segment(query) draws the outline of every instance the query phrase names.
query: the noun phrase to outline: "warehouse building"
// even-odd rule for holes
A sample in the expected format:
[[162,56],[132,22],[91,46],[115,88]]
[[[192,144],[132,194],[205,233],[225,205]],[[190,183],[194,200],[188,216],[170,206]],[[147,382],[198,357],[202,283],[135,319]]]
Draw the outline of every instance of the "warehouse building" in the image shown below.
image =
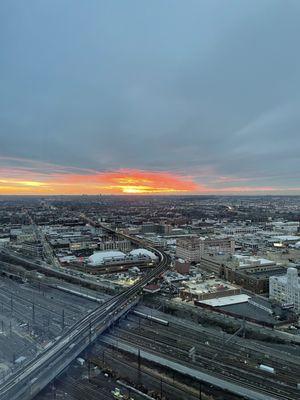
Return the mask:
[[88,264],[92,266],[96,266],[117,262],[124,261],[126,256],[123,252],[113,250],[115,251],[104,251],[96,252],[89,257],[88,260]]

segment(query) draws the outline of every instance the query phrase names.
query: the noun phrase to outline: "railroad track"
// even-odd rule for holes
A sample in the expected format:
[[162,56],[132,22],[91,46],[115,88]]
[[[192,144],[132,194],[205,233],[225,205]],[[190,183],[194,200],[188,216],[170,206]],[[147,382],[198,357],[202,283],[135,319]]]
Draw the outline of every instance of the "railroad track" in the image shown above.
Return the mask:
[[[283,370],[282,373],[287,375],[287,378],[291,378],[289,374],[294,374],[294,379],[290,381],[296,384],[296,376],[300,376],[300,364],[293,362],[283,364],[282,361],[275,358],[267,358],[266,360],[265,354],[260,351],[250,353],[247,348],[242,348],[231,343],[226,344],[224,341],[215,341],[215,339],[208,336],[204,338],[197,334],[193,335],[189,329],[188,334],[184,331],[185,335],[179,333],[177,327],[174,328],[171,323],[167,327],[150,324],[152,323],[144,319],[142,326],[136,320],[137,317],[130,315],[126,320],[136,325],[135,332],[138,332],[141,336],[145,336],[150,338],[160,340],[164,339],[166,343],[173,343],[180,346],[187,351],[194,345],[198,354],[206,354],[210,358],[227,361],[235,359],[239,359],[244,365],[245,368],[252,365],[256,367],[258,364],[266,362],[278,371]],[[247,361],[247,365],[244,364],[245,359]]]
[[[196,356],[196,361],[192,366],[197,370],[206,374],[208,374],[216,378],[227,381],[231,383],[235,383],[240,387],[264,394],[270,398],[270,397],[275,400],[298,400],[299,391],[293,389],[293,393],[287,393],[287,391],[279,388],[273,388],[272,384],[265,387],[261,382],[249,383],[249,375],[236,377],[229,374],[224,370],[220,373],[216,368],[207,372],[207,365],[200,364]],[[177,356],[174,352],[169,353],[163,352],[162,348],[158,349],[145,345],[142,341],[138,343],[122,338],[114,338],[117,340],[111,346],[119,349],[119,347],[122,342],[130,345],[148,353],[164,358],[169,361],[178,363],[181,365],[191,368],[191,361],[188,357],[185,352],[178,357],[180,350],[176,347]],[[272,390],[268,389],[272,386]],[[168,347],[172,349],[172,346]]]
[[[4,293],[6,295],[12,296],[14,301],[16,299],[21,300],[20,305],[25,305],[21,302],[25,302],[30,304],[31,305],[34,303],[35,308],[43,310],[49,313],[57,316],[61,318],[62,314],[57,312],[50,307],[47,307],[37,303],[32,300],[30,300],[27,298],[19,295],[14,292],[8,291],[0,287],[0,292]],[[65,318],[73,318],[73,317],[77,312],[78,314],[78,309],[77,311],[71,312],[72,311],[65,312]]]
[[[296,382],[293,382],[293,387],[285,383],[282,383],[274,380],[274,377],[262,376],[261,372],[253,371],[253,368],[249,368],[248,366],[241,368],[241,364],[232,359],[224,363],[224,360],[213,360],[210,353],[206,351],[206,355],[197,353],[193,365],[204,372],[208,369],[213,373],[218,373],[230,380],[234,379],[241,384],[241,382],[249,388],[249,376],[254,383],[251,387],[260,387],[260,391],[265,391],[272,392],[267,388],[271,386],[275,395],[279,393],[283,396],[290,392],[295,393]],[[147,335],[146,332],[138,333],[128,332],[119,327],[115,333],[121,333],[120,337],[113,335],[117,342],[119,340],[124,341],[143,350],[152,352],[156,354],[162,354],[190,364],[192,362],[188,356],[188,351],[191,347],[186,345],[184,349],[173,340],[167,337],[163,338],[159,337],[154,338]],[[276,375],[277,379],[282,377]]]
[[[201,326],[195,324],[185,320],[181,323],[175,323],[171,316],[168,328],[159,327],[161,332],[164,328],[168,332],[172,331],[177,336],[181,336],[185,340],[188,338],[195,340],[199,345],[208,341],[211,348],[216,347],[216,351],[220,348],[222,352],[226,352],[226,349],[232,353],[239,354],[243,357],[247,354],[255,355],[258,359],[266,354],[271,360],[275,360],[277,364],[282,366],[283,361],[291,366],[292,370],[297,370],[300,366],[300,358],[291,353],[289,353],[266,346],[256,342],[252,343],[247,340],[237,337],[233,338],[228,344],[226,341],[231,335],[206,330]],[[137,324],[135,315],[130,315],[129,320]],[[151,325],[148,321],[144,320],[143,325],[147,326],[147,329],[151,329]]]
[[85,382],[68,377],[65,380],[59,379],[55,381],[59,384],[59,389],[62,389],[76,400],[83,400],[81,399],[90,400],[99,400],[100,398],[104,400],[112,400],[113,398],[109,393],[99,386],[95,387],[92,386],[89,381]]
[[[146,246],[148,249],[156,253],[160,260],[157,266],[152,269],[148,274],[131,287],[120,294],[118,294],[95,309],[78,321],[70,328],[55,342],[44,351],[40,355],[37,359],[33,360],[25,365],[23,370],[11,375],[0,388],[0,398],[6,400],[25,399],[23,391],[26,390],[26,385],[34,379],[34,384],[46,369],[55,366],[56,374],[62,370],[55,364],[60,362],[64,353],[70,354],[68,360],[75,357],[81,352],[84,347],[88,346],[91,342],[92,337],[95,339],[98,333],[103,331],[107,323],[121,313],[123,309],[130,306],[138,296],[144,287],[168,268],[169,262],[169,256],[153,247]],[[11,256],[18,261],[24,262],[24,257],[14,254]],[[34,391],[40,391],[46,384],[34,385]],[[30,393],[25,396],[30,400],[37,393],[32,393],[32,386],[30,386]],[[32,267],[36,266],[36,263],[29,261]],[[133,239],[133,241],[142,244],[139,240]],[[65,362],[60,367],[64,369]],[[50,377],[44,378],[43,382]],[[74,347],[69,347],[74,344]]]
[[[177,395],[181,395],[181,399],[190,400],[199,400],[199,386],[194,388],[189,385],[185,385],[177,381],[172,377],[170,375],[169,379],[163,378],[163,385],[164,389],[167,386],[174,394],[174,390],[177,391]],[[117,371],[120,365],[126,371],[129,369],[137,370],[137,367],[135,363],[126,359],[122,354],[106,349],[105,354],[105,364],[108,360],[112,361],[113,365],[118,364]],[[161,385],[161,381],[162,375],[157,370],[156,374],[153,369],[147,368],[146,369],[144,365],[140,365],[140,370],[144,376],[153,380],[157,383],[157,391],[158,393]],[[220,389],[215,388],[213,389],[208,386],[205,391],[207,395],[211,395]],[[97,357],[92,357],[90,362],[94,363],[101,368],[102,366],[102,361],[98,362]],[[155,391],[155,388],[151,387],[152,391]],[[100,350],[98,346],[98,345],[96,350]],[[101,356],[98,358],[101,359]]]

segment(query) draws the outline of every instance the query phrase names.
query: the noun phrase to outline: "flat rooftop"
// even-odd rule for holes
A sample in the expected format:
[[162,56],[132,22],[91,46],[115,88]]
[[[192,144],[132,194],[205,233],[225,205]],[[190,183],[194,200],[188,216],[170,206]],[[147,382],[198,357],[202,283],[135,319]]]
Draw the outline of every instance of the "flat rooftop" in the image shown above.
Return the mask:
[[249,298],[251,297],[245,294],[238,294],[240,295],[235,295],[218,298],[211,299],[205,300],[199,300],[200,303],[202,303],[215,307],[219,307],[248,302]]
[[220,279],[208,279],[204,281],[192,280],[185,282],[185,288],[188,290],[192,293],[197,294],[214,293],[223,292],[227,290],[239,289],[238,288],[238,287]]
[[248,256],[236,254],[235,255],[234,253],[233,258],[239,261],[239,265],[242,266],[246,266],[250,265],[250,267],[252,263],[254,263],[261,266],[266,265],[275,264],[274,261],[266,259],[261,257],[255,256]]

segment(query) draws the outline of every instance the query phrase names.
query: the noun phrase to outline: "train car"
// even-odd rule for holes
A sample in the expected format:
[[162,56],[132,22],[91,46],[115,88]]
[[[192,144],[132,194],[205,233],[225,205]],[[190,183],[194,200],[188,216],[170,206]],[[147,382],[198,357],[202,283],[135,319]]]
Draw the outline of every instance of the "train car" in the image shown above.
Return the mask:
[[261,364],[257,367],[261,370],[272,374],[275,374],[275,369],[272,367],[262,364]]
[[139,317],[144,318],[157,323],[162,325],[167,326],[169,325],[169,321],[147,314],[144,314],[144,313],[137,311],[132,312]]
[[162,319],[154,316],[152,316],[151,315],[147,318],[150,320],[154,322],[158,323],[162,325],[167,326],[169,325],[169,321],[165,320]]

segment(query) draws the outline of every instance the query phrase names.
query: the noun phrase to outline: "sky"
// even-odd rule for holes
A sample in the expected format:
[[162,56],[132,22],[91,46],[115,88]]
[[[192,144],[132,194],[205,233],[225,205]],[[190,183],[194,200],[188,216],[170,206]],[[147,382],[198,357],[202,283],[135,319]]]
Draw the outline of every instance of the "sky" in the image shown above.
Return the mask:
[[300,26],[300,0],[25,0],[0,0],[0,194],[198,194],[300,194],[300,55],[299,48]]

